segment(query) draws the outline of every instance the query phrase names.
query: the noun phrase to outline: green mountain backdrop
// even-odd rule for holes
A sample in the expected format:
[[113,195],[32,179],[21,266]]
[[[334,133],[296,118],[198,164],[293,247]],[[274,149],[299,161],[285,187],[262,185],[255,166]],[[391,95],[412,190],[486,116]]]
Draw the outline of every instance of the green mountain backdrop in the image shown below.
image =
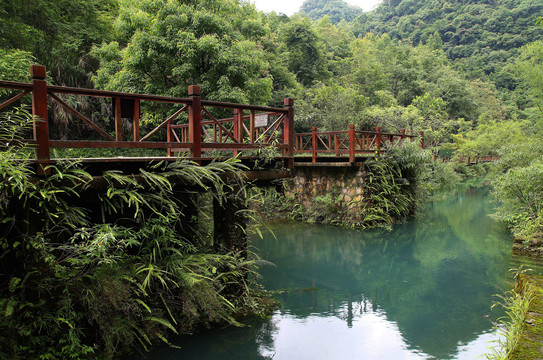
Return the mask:
[[[513,89],[516,85],[507,66],[510,59],[519,54],[519,48],[529,43],[543,38],[540,28],[533,26],[537,19],[543,12],[543,1],[537,0],[386,0],[374,11],[360,14],[353,21],[346,15],[340,19],[350,22],[353,33],[359,38],[369,32],[380,35],[387,33],[391,38],[409,42],[416,46],[421,43],[443,48],[449,59],[473,78],[480,78],[488,75],[499,88]],[[302,7],[302,12],[311,18],[329,16],[331,21],[336,22],[339,14],[344,13],[351,6],[340,0],[307,0]]]

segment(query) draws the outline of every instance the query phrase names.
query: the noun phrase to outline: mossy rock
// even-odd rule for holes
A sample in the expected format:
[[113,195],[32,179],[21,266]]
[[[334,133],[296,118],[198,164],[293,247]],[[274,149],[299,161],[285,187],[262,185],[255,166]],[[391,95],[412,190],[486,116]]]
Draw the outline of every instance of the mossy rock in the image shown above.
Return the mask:
[[520,280],[524,285],[529,287],[534,297],[531,302],[529,308],[525,321],[521,337],[516,348],[510,356],[510,360],[528,360],[539,359],[543,360],[543,277],[530,275],[521,275]]

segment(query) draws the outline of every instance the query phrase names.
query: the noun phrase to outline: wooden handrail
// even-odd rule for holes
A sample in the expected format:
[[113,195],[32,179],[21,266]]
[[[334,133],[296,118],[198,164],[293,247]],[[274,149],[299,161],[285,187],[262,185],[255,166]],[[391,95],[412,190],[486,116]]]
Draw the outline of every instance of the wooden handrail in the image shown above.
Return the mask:
[[[232,103],[201,99],[199,86],[189,86],[187,98],[173,97],[48,85],[45,79],[45,68],[41,66],[31,66],[32,83],[26,83],[0,80],[0,88],[23,91],[0,105],[6,107],[28,94],[32,97],[34,121],[34,139],[30,141],[36,147],[36,158],[42,169],[50,162],[50,147],[97,148],[151,148],[166,149],[169,157],[178,151],[189,151],[189,156],[196,161],[202,158],[202,152],[213,150],[226,150],[235,153],[248,149],[257,149],[274,145],[289,162],[289,166],[293,166],[293,158],[295,154],[311,153],[314,163],[320,154],[349,155],[349,162],[353,163],[357,155],[364,154],[380,155],[385,141],[395,141],[420,139],[420,145],[424,147],[424,139],[422,131],[418,136],[405,134],[403,130],[398,134],[381,132],[379,126],[373,131],[356,130],[353,124],[347,130],[320,132],[314,127],[310,133],[294,133],[294,100],[289,98],[284,99],[284,108]],[[87,125],[107,140],[74,139],[70,140],[53,140],[49,138],[48,98],[56,101]],[[84,115],[69,104],[62,95],[86,96],[113,99],[114,112],[114,131],[99,126],[90,120],[94,117]],[[147,103],[182,104],[179,108],[146,135],[140,138],[140,127],[139,120],[143,102],[143,111]],[[123,139],[123,118],[132,119],[133,139]],[[211,113],[218,109],[232,111],[232,117],[220,118]],[[188,123],[176,125],[175,120],[186,110]],[[151,140],[159,135],[163,136],[166,127],[166,139]],[[260,116],[265,116],[262,124],[256,119]],[[175,132],[180,129],[180,135]]]
[[[286,157],[294,156],[294,138],[293,127],[294,115],[292,99],[284,99],[284,108],[276,107],[231,103],[201,99],[199,86],[189,86],[187,98],[88,89],[51,85],[46,83],[46,69],[42,66],[31,66],[32,83],[28,83],[0,80],[0,88],[21,91],[2,103],[1,107],[5,108],[27,95],[32,97],[34,121],[34,140],[20,140],[34,145],[36,152],[36,159],[43,170],[50,161],[50,147],[93,148],[166,148],[169,156],[180,149],[189,150],[191,158],[197,160],[202,157],[202,151],[225,149],[236,153],[244,149],[257,149],[268,145],[275,139],[273,143]],[[106,140],[73,139],[67,140],[52,140],[49,133],[48,98],[55,101]],[[106,127],[100,126],[92,121],[93,117],[82,113],[68,103],[66,95],[85,96],[103,98],[111,98],[114,106],[114,122]],[[140,138],[140,116],[141,102],[152,103],[182,104],[182,108],[176,111],[146,135]],[[276,116],[280,117],[270,125],[265,125],[262,129],[255,125],[255,117],[260,115]],[[132,120],[133,139],[123,139],[123,118]],[[211,112],[211,107],[226,110],[233,110],[233,117],[224,119],[215,117]],[[179,115],[186,110],[188,114],[188,124],[174,124]],[[166,139],[151,140],[151,136],[156,138],[164,127],[166,128]],[[210,132],[201,126],[213,126],[213,139]],[[227,129],[223,124],[234,123],[233,128]],[[202,122],[204,114],[212,120]],[[174,132],[180,128],[181,136]],[[265,140],[261,141],[262,133],[265,133]],[[114,125],[114,131],[108,129]]]
[[[319,154],[349,155],[349,162],[354,163],[357,154],[374,154],[378,157],[382,152],[381,147],[387,140],[392,143],[406,139],[412,141],[418,136],[406,135],[404,130],[401,130],[399,134],[391,133],[382,133],[378,126],[375,131],[367,131],[355,130],[354,125],[350,124],[349,130],[333,131],[320,131],[314,126],[311,133],[299,133],[295,134],[295,142],[296,146],[295,151],[296,154],[312,154],[312,162],[317,162]],[[421,145],[423,141],[421,137]]]

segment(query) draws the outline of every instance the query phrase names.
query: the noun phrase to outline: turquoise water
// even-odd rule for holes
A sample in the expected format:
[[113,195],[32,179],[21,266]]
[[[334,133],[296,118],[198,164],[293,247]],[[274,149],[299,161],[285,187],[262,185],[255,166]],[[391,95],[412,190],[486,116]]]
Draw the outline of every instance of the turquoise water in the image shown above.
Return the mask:
[[453,194],[444,201],[431,203],[413,221],[396,226],[391,230],[350,231],[337,228],[303,224],[278,225],[273,227],[275,236],[267,235],[262,239],[253,239],[253,245],[260,250],[261,256],[276,265],[261,268],[262,282],[267,290],[280,290],[277,296],[283,306],[269,321],[254,323],[250,327],[221,329],[173,339],[182,349],[160,348],[148,355],[146,359],[222,359],[436,359],[475,359],[484,352],[496,336],[492,322],[502,314],[490,309],[495,295],[511,288],[511,236],[488,216],[493,207],[485,190],[469,189]]

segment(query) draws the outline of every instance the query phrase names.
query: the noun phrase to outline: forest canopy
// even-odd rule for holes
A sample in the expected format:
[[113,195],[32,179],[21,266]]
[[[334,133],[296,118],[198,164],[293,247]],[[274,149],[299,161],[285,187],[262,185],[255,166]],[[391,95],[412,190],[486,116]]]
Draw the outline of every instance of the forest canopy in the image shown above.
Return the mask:
[[[380,126],[385,130],[426,130],[430,144],[456,144],[465,140],[468,132],[491,122],[528,120],[536,129],[541,116],[541,89],[538,62],[543,30],[536,23],[543,10],[543,3],[534,0],[424,1],[384,1],[374,10],[366,13],[340,0],[307,0],[298,15],[288,16],[258,11],[250,2],[243,0],[148,0],[68,1],[35,0],[31,7],[15,1],[3,1],[0,14],[0,76],[12,80],[28,80],[28,65],[34,63],[46,65],[52,83],[101,89],[186,97],[187,85],[198,84],[207,99],[264,105],[281,105],[284,97],[296,98],[296,128],[301,131],[316,126],[322,130],[343,129],[351,122],[362,130]],[[40,9],[41,15],[37,18],[35,9]],[[53,123],[62,121],[52,117]]]

